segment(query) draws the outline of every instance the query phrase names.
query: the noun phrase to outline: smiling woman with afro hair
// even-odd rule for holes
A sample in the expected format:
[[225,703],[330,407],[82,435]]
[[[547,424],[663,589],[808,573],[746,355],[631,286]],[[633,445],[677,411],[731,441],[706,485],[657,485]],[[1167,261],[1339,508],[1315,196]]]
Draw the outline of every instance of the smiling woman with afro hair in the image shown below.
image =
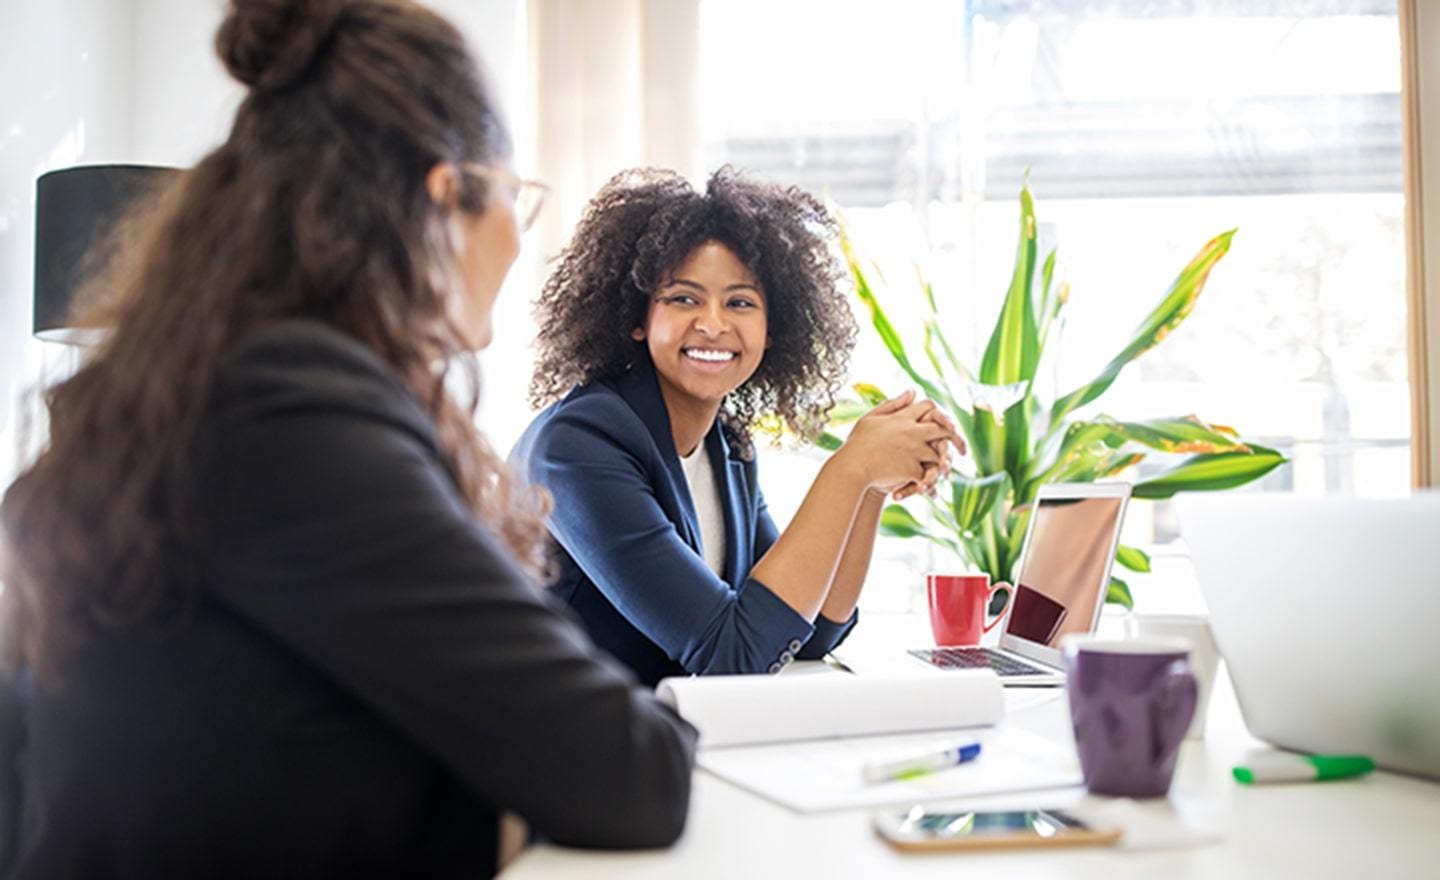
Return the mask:
[[594,197],[538,301],[537,361],[530,389],[531,405],[539,407],[553,403],[577,385],[625,374],[644,350],[632,337],[633,329],[644,324],[651,297],[667,274],[704,241],[720,241],[757,276],[765,293],[771,345],[755,374],[727,397],[721,412],[741,455],[751,456],[748,433],[758,416],[776,413],[794,433],[809,440],[817,433],[846,376],[856,331],[847,297],[839,285],[846,276],[831,251],[836,221],[819,201],[802,190],[753,181],[725,166],[710,178],[705,194],[698,193],[677,173],[652,169],[629,170],[615,177]]
[[836,221],[816,198],[796,188],[755,181],[727,167],[715,172],[702,194],[673,172],[645,169],[618,174],[592,200],[538,300],[537,362],[530,389],[532,404],[546,407],[523,435],[511,457],[555,498],[549,528],[558,548],[556,593],[578,614],[596,640],[651,685],[668,675],[778,671],[793,659],[821,657],[850,632],[885,496],[927,489],[943,470],[948,446],[964,448],[948,419],[909,392],[877,407],[858,422],[844,446],[826,462],[787,529],[777,530],[759,489],[751,430],[761,416],[774,413],[800,438],[815,437],[844,379],[856,332],[834,250]]

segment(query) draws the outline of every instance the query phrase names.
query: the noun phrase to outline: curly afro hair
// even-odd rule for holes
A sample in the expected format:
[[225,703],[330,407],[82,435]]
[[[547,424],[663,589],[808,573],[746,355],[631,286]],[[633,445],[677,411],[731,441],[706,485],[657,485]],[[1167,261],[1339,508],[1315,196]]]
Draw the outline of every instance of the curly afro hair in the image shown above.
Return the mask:
[[818,433],[844,379],[857,330],[842,282],[848,278],[833,248],[837,223],[820,201],[802,190],[750,179],[726,165],[712,175],[702,195],[677,173],[654,169],[633,169],[615,176],[594,196],[537,300],[537,358],[528,396],[533,407],[543,407],[578,385],[620,375],[648,353],[644,343],[633,340],[631,332],[645,323],[650,298],[694,249],[711,240],[724,245],[757,276],[765,293],[770,344],[754,376],[727,397],[720,414],[738,453],[747,458],[752,454],[749,435],[757,419],[773,412],[800,438],[811,439]]

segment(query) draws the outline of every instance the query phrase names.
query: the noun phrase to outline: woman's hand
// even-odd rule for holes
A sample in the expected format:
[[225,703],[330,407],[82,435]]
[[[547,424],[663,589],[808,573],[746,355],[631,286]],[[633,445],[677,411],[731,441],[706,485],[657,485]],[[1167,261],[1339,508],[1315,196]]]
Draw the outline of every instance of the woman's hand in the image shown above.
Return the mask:
[[907,391],[874,408],[857,422],[844,446],[835,454],[861,475],[870,490],[898,494],[914,487],[910,493],[929,489],[940,476],[948,472],[948,449],[955,448],[963,451],[965,447],[952,422],[929,400],[915,401],[915,392]]
[[967,452],[967,445],[954,422],[937,407],[925,414],[922,418],[933,421],[945,427],[949,433],[946,441],[937,441],[933,444],[942,456],[940,464],[935,470],[927,468],[925,478],[918,482],[910,483],[896,489],[893,494],[893,500],[900,501],[922,492],[934,496],[935,484],[938,480],[948,475],[950,470],[948,451],[944,449],[946,442],[957,452],[963,455]]

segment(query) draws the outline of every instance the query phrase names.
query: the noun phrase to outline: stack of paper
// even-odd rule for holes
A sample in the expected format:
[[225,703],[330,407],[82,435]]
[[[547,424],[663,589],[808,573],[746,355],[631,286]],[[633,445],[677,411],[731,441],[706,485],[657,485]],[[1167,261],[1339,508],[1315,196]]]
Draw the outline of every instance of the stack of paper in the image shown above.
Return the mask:
[[702,748],[885,733],[911,732],[991,725],[1003,718],[1005,702],[1000,680],[989,670],[961,670],[942,675],[901,677],[861,676],[842,674],[773,677],[746,675],[669,678],[660,682],[656,695],[700,730]]
[[[657,694],[701,731],[699,763],[703,768],[744,788],[800,812],[886,805],[1075,785],[1082,781],[1074,754],[1024,731],[996,727],[1004,713],[1003,688],[990,671],[954,671],[943,675],[893,678],[829,675],[787,677],[727,676],[664,680]],[[862,777],[865,764],[900,759],[945,748],[961,740],[977,740],[983,744],[979,758],[961,765],[910,779],[870,784]]]

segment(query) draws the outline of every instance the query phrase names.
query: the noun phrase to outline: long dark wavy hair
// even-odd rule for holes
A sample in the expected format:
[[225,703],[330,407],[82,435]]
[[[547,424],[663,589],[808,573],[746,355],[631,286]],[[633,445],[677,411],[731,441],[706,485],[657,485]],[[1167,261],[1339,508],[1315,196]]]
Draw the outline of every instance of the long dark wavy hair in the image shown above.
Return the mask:
[[703,193],[696,192],[682,176],[662,169],[634,169],[615,176],[594,196],[537,301],[537,356],[529,392],[532,407],[548,405],[575,386],[622,374],[647,353],[644,343],[633,340],[631,332],[645,323],[650,298],[690,253],[709,240],[725,245],[759,279],[765,295],[770,343],[755,374],[723,402],[721,417],[742,457],[751,455],[750,430],[761,416],[775,414],[798,436],[809,439],[818,433],[846,375],[857,330],[842,283],[846,276],[834,248],[837,223],[822,203],[802,190],[752,179],[727,166],[713,173]]
[[[432,415],[460,492],[522,561],[538,572],[544,563],[543,492],[518,488],[474,425],[476,364],[446,312],[457,260],[443,229],[445,211],[428,194],[424,177],[437,162],[492,162],[509,155],[510,141],[472,53],[452,24],[419,6],[398,0],[233,0],[215,43],[230,74],[249,87],[227,140],[179,179],[143,217],[129,224],[104,273],[90,288],[78,323],[112,328],[73,377],[46,391],[50,440],[33,465],[10,486],[3,507],[6,646],[11,662],[25,662],[48,677],[74,648],[100,629],[129,627],[154,618],[193,592],[180,564],[195,540],[189,516],[195,481],[190,453],[218,365],[240,339],[265,324],[300,317],[326,322],[371,348],[392,367]],[[486,187],[466,174],[455,208],[472,213],[485,209]],[[445,389],[449,369],[463,369],[473,390],[459,400]]]

